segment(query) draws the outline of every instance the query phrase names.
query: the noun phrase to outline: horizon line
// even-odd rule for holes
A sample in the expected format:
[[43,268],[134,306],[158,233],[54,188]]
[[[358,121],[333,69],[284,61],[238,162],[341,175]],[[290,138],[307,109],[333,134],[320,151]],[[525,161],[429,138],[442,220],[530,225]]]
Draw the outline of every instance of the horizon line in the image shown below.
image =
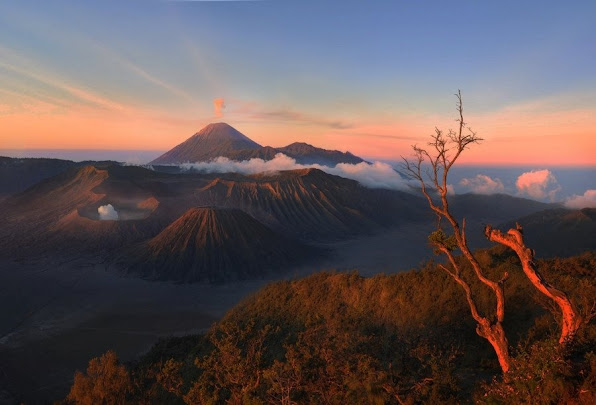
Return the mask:
[[[52,153],[59,152],[71,153],[76,152],[82,152],[125,153],[129,152],[162,154],[168,151],[163,149],[118,149],[96,148],[7,148],[5,149],[0,149],[0,157],[17,159],[38,158],[44,159],[73,160],[72,158],[66,158],[47,156],[40,156],[39,153],[48,152]],[[588,168],[596,168],[596,163],[551,163],[547,162],[541,163],[532,163],[514,162],[510,163],[496,162],[458,162],[457,166],[472,167],[501,167],[505,168],[526,167],[557,167]],[[361,158],[368,161],[376,161],[388,163],[402,163],[400,155],[393,158],[368,156],[362,155]],[[35,156],[10,156],[15,153],[25,153],[28,152],[39,154]],[[83,161],[92,161],[95,159],[84,158]],[[118,159],[113,161],[121,162]],[[96,160],[106,160],[100,158]]]

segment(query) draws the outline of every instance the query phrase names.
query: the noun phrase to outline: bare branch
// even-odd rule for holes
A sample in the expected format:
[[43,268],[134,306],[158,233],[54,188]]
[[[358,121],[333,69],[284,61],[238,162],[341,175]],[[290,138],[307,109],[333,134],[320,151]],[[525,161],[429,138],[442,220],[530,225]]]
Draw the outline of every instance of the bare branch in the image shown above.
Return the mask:
[[512,249],[516,254],[520,260],[524,272],[529,280],[537,290],[549,298],[557,304],[560,309],[562,320],[561,334],[559,339],[559,343],[564,345],[570,342],[574,337],[582,323],[582,318],[571,301],[565,293],[547,282],[539,272],[534,262],[534,251],[526,247],[523,237],[523,229],[520,224],[516,223],[516,229],[509,229],[505,235],[500,230],[492,228],[489,224],[484,228],[485,236],[491,241],[499,243]]
[[[461,94],[458,90],[456,109],[458,113],[458,119],[459,127],[457,131],[450,130],[446,133],[436,127],[431,139],[428,150],[417,146],[413,146],[414,160],[411,162],[404,158],[405,168],[412,176],[420,182],[422,193],[426,199],[430,208],[437,216],[437,230],[431,236],[431,243],[441,252],[447,256],[454,270],[450,270],[444,265],[439,266],[445,271],[463,288],[473,317],[478,324],[477,331],[479,335],[484,337],[490,342],[498,356],[503,372],[508,372],[510,365],[510,359],[508,348],[507,339],[501,324],[505,315],[505,300],[503,284],[507,278],[507,274],[498,282],[486,277],[483,269],[468,247],[465,229],[465,218],[461,228],[457,220],[452,214],[449,208],[448,193],[448,175],[451,168],[468,145],[482,141],[466,124],[463,117],[463,104]],[[471,265],[478,280],[491,289],[496,299],[496,323],[492,323],[485,317],[479,314],[478,309],[473,299],[472,292],[470,286],[460,275],[460,270],[453,256],[450,238],[454,239],[457,246]],[[422,166],[426,163],[431,167],[425,171],[428,179],[437,191],[439,198],[439,202],[434,202],[425,179],[422,175]],[[441,229],[441,218],[446,219],[453,231],[453,236],[447,238]]]

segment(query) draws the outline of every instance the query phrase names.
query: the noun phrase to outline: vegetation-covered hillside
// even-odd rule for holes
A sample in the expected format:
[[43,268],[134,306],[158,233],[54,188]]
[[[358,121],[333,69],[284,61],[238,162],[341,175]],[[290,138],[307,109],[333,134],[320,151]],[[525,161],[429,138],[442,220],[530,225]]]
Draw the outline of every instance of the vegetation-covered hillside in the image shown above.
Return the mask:
[[[474,324],[459,286],[432,263],[422,269],[406,273],[362,278],[358,274],[322,273],[298,280],[273,283],[235,307],[205,335],[166,339],[160,342],[135,365],[118,365],[116,354],[110,353],[91,361],[87,373],[77,373],[68,401],[79,403],[96,403],[100,397],[105,402],[204,404],[234,403],[331,404],[364,403],[459,403],[463,402],[512,403],[594,403],[596,383],[595,326],[589,321],[582,327],[574,345],[563,351],[556,346],[558,328],[547,301],[537,294],[522,273],[515,256],[501,247],[479,253],[479,259],[499,274],[507,270],[511,275],[506,285],[507,317],[504,326],[509,336],[515,360],[514,369],[503,379],[496,358],[488,343],[474,333]],[[539,267],[545,278],[567,291],[584,315],[594,310],[596,252],[566,259],[540,260]],[[487,311],[495,305],[478,297],[480,303]]]

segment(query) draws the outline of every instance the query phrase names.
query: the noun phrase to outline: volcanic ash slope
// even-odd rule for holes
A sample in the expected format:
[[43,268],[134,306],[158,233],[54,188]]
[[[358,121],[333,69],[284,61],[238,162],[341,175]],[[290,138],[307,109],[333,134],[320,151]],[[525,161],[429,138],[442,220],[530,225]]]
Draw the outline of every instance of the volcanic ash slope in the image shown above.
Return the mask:
[[152,239],[136,247],[130,255],[132,262],[128,267],[128,271],[149,279],[185,282],[216,282],[263,277],[275,270],[285,270],[321,254],[320,251],[303,245],[276,233],[246,213],[238,209],[231,209],[207,207],[199,207],[190,209]]

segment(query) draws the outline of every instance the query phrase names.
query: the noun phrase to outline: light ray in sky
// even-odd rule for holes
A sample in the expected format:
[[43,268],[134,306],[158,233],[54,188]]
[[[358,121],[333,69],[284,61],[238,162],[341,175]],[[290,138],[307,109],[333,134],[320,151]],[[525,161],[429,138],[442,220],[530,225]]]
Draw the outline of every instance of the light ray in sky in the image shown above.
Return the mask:
[[[113,149],[141,146],[165,151],[214,120],[225,120],[262,144],[280,146],[301,140],[323,148],[349,150],[355,154],[390,159],[408,153],[412,144],[430,135],[436,126],[446,129],[453,126],[454,92],[461,88],[467,120],[486,141],[464,157],[471,162],[541,162],[596,164],[593,130],[596,126],[596,54],[589,51],[596,42],[596,2],[579,2],[573,7],[552,1],[481,3],[464,1],[446,2],[344,1],[339,8],[336,1],[247,1],[75,2],[56,0],[52,2],[0,2],[0,112],[2,116],[1,139],[4,147],[45,146],[86,148],[99,141],[82,135],[91,130]],[[447,29],[445,21],[467,21],[455,30]],[[214,99],[222,99],[227,107],[214,114]]]
[[0,67],[10,70],[19,75],[32,79],[56,89],[64,91],[80,101],[86,103],[110,110],[126,111],[126,107],[108,98],[106,98],[96,94],[89,90],[77,87],[59,79],[50,77],[44,74],[32,71],[22,67],[18,67],[5,62],[0,61]]

